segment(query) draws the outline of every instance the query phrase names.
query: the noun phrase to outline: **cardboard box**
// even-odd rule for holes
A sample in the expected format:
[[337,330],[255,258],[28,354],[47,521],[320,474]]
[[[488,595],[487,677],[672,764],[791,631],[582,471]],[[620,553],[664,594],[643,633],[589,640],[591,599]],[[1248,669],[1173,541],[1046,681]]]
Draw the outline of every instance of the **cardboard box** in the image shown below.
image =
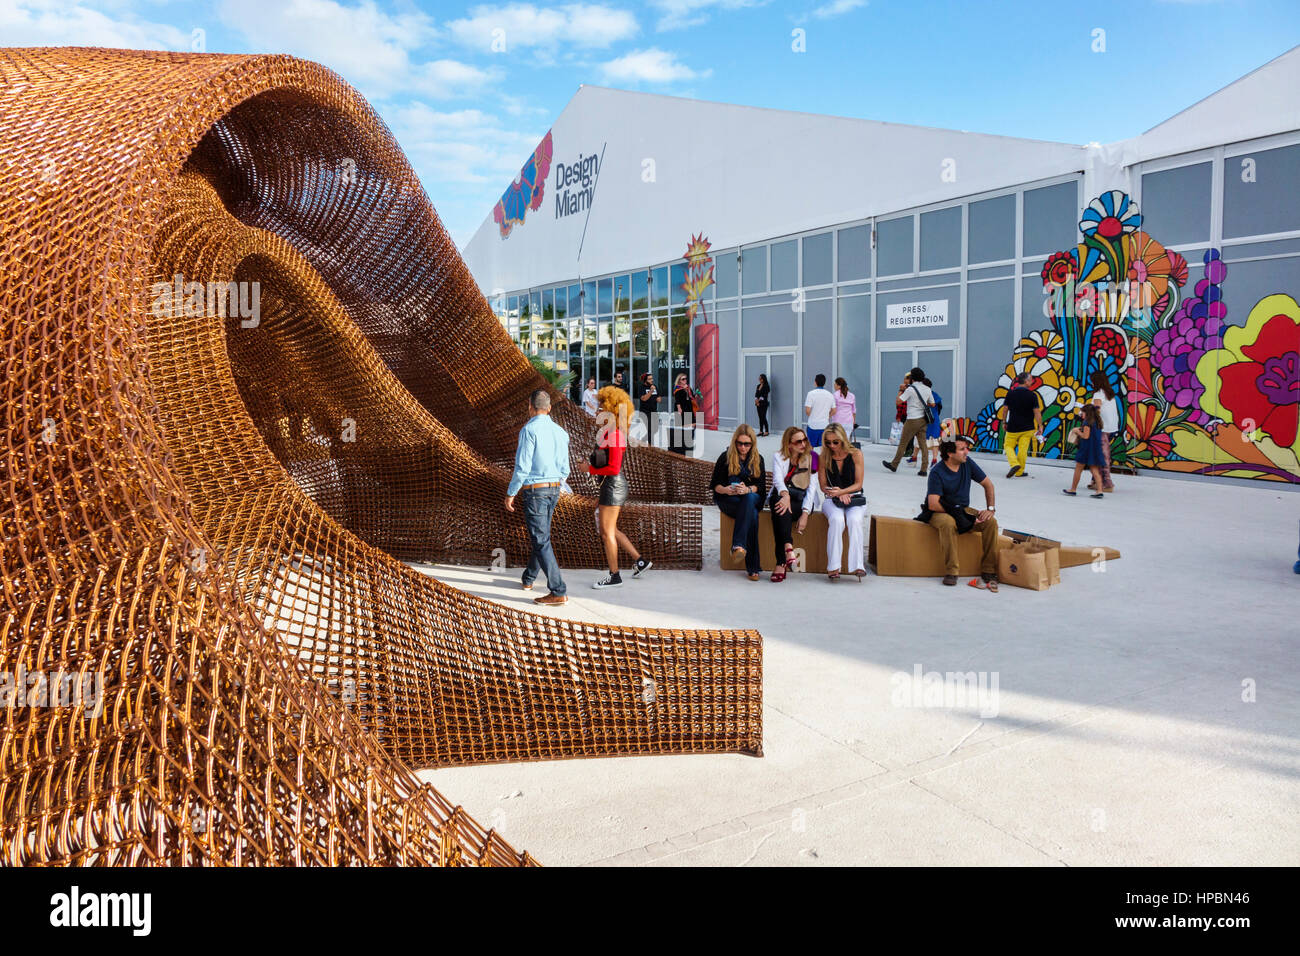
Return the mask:
[[[809,517],[805,532],[801,535],[796,532],[792,533],[792,543],[796,549],[803,548],[804,560],[798,572],[825,573],[827,560],[826,546],[827,522],[824,515],[815,510]],[[759,516],[759,541],[761,568],[769,573],[776,565],[774,540],[770,511],[766,506]],[[719,547],[720,558],[719,565],[724,570],[745,570],[745,559],[734,560],[731,556],[731,541],[734,525],[733,518],[721,513]],[[848,573],[848,534],[846,529],[842,536],[842,572]]]
[[[870,519],[868,563],[878,575],[943,577],[947,572],[940,548],[938,532],[927,523],[905,518],[873,514]],[[979,574],[982,556],[981,537],[973,532],[957,536],[959,576]],[[1009,538],[1000,535],[999,548],[1012,543]]]

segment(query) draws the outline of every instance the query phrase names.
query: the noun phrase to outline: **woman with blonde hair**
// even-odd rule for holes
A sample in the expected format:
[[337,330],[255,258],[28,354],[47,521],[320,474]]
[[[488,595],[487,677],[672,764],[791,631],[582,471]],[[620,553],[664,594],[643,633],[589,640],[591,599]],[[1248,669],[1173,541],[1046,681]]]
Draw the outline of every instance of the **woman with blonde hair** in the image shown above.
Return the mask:
[[717,458],[710,483],[714,499],[720,510],[734,520],[731,547],[732,558],[744,558],[749,581],[757,581],[760,577],[761,563],[758,551],[758,519],[766,491],[766,479],[764,461],[758,451],[755,431],[750,425],[742,423],[735,429],[727,449]]
[[838,579],[842,562],[842,533],[847,525],[849,533],[849,569],[860,581],[866,573],[863,558],[863,525],[868,506],[863,489],[864,468],[862,452],[850,445],[848,436],[842,425],[832,422],[825,431],[819,470],[819,483],[825,498],[821,508],[828,521],[827,542],[827,575],[832,582]]
[[600,389],[597,396],[600,410],[597,416],[597,447],[592,453],[589,473],[600,478],[598,501],[595,517],[600,537],[604,546],[609,575],[593,584],[594,589],[618,588],[622,583],[618,560],[619,546],[628,552],[634,560],[633,578],[652,567],[652,562],[642,557],[627,537],[617,526],[618,515],[629,494],[627,478],[621,472],[627,444],[627,430],[632,414],[632,402],[630,396],[620,388],[611,385]]
[[802,535],[809,516],[820,503],[820,490],[818,481],[814,478],[819,466],[817,453],[811,449],[806,430],[798,426],[789,426],[783,432],[778,453],[774,456],[770,500],[773,534],[776,553],[776,564],[770,580],[779,583],[785,579],[787,570],[794,571],[796,558],[792,538],[792,528]]

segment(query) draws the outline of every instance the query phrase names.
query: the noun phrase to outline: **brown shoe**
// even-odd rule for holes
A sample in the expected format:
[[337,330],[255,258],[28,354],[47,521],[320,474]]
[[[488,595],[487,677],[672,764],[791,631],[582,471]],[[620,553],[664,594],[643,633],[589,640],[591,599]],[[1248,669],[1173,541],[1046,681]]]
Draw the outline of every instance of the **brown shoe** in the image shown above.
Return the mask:
[[550,593],[540,597],[534,598],[534,603],[540,605],[556,606],[567,604],[567,595],[558,595],[554,593]]
[[748,580],[753,581],[758,581],[762,575],[755,573],[753,574],[747,574]]
[[522,590],[527,591],[531,591],[535,588],[533,584],[521,584]]
[[947,586],[955,586],[957,583],[957,576],[949,574],[943,577],[942,583]]

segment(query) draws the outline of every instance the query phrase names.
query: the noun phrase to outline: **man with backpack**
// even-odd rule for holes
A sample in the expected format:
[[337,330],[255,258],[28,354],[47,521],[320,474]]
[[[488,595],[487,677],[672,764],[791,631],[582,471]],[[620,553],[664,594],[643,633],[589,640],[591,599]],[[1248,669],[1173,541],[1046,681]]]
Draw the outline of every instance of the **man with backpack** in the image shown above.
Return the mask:
[[932,392],[926,384],[924,371],[918,367],[909,372],[899,390],[898,403],[906,403],[906,414],[903,429],[893,461],[882,460],[882,465],[894,473],[910,441],[915,440],[920,448],[922,458],[919,476],[928,477],[929,451],[926,441],[926,428],[936,417],[933,410],[934,403]]

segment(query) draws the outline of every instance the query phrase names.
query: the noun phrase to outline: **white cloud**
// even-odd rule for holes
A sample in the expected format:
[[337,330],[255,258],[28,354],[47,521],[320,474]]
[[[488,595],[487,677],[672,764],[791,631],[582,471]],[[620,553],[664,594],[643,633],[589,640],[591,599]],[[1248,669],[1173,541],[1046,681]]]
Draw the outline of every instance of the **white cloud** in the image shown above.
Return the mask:
[[189,51],[191,44],[191,32],[168,25],[141,20],[124,11],[111,16],[72,0],[0,0],[0,46],[90,46],[120,48]]
[[713,10],[732,10],[765,5],[769,0],[651,0],[651,5],[661,11],[661,16],[655,27],[661,31],[680,29],[705,23]]
[[606,82],[627,83],[663,83],[707,77],[711,74],[711,70],[697,72],[677,60],[676,54],[656,48],[635,51],[601,65],[600,69]]
[[481,68],[449,59],[424,61],[416,54],[440,36],[431,19],[421,12],[386,13],[370,0],[351,5],[331,0],[220,0],[218,7],[221,20],[242,35],[251,48],[290,53],[321,63],[337,72],[371,98],[385,98],[399,93],[444,98],[475,94],[500,77],[499,70]]
[[832,0],[832,2],[819,7],[813,11],[812,16],[819,19],[826,19],[836,17],[866,5],[867,0]]
[[[597,4],[570,4],[552,8],[539,7],[529,3],[512,3],[504,6],[482,5],[471,8],[469,17],[450,21],[445,26],[451,36],[466,47],[486,53],[505,52],[528,47],[569,46],[583,48],[603,48],[636,35],[639,31],[635,16],[628,11]],[[494,49],[493,43],[504,40],[505,50]]]
[[437,111],[422,103],[413,103],[390,112],[387,118],[396,138],[413,165],[429,183],[438,185],[449,183],[488,185],[503,190],[513,179],[545,133],[545,129],[524,131],[504,126],[497,116],[475,109]]

